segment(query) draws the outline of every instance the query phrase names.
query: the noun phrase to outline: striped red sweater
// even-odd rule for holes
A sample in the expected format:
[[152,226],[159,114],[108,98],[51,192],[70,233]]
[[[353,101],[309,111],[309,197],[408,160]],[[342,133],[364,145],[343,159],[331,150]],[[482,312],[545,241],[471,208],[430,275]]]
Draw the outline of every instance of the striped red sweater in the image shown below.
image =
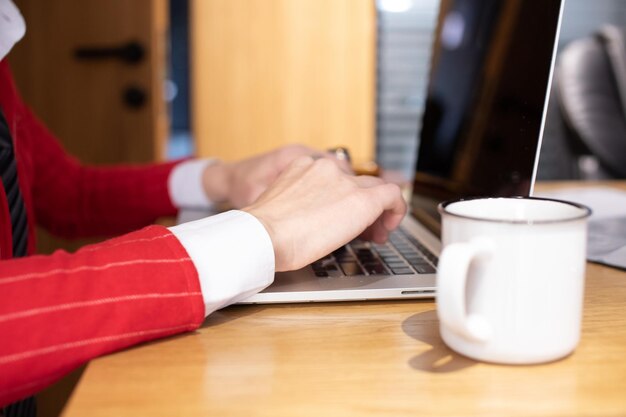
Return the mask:
[[0,106],[6,117],[14,142],[20,186],[27,209],[29,224],[29,255],[34,253],[34,225],[38,224],[56,234],[67,237],[129,233],[100,244],[88,246],[73,254],[59,251],[50,256],[32,256],[11,260],[11,228],[5,192],[0,182],[0,407],[36,392],[91,358],[146,341],[197,328],[204,318],[204,306],[196,269],[179,241],[164,227],[152,226],[130,233],[153,222],[159,216],[176,214],[167,191],[167,179],[174,164],[161,164],[108,168],[83,166],[64,152],[56,140],[35,117],[19,97],[6,62],[0,63]]

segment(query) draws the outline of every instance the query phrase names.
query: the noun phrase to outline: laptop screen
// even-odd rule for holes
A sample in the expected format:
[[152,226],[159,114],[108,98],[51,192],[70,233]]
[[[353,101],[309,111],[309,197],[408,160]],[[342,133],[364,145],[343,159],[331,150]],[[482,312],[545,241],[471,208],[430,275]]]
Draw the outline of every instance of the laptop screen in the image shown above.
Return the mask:
[[440,221],[436,206],[442,201],[462,197],[527,195],[531,192],[543,123],[560,20],[562,0],[444,0],[441,5],[440,16],[433,53],[428,92],[421,131],[411,207],[413,215],[436,234],[440,236]]

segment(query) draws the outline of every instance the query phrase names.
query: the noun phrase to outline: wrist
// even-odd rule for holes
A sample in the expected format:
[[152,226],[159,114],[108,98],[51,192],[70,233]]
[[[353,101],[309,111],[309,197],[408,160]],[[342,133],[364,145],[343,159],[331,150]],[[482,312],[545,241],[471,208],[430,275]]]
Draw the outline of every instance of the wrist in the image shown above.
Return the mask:
[[278,221],[270,215],[266,215],[261,208],[260,208],[253,205],[240,210],[251,215],[263,226],[269,237],[274,253],[274,261],[275,271],[279,272],[297,269],[293,264],[293,253],[286,249],[292,247],[285,241],[287,236],[279,232],[285,228],[277,225]]
[[231,180],[231,168],[230,164],[220,161],[216,161],[206,167],[202,174],[202,183],[204,191],[208,199],[214,203],[223,203],[228,202]]

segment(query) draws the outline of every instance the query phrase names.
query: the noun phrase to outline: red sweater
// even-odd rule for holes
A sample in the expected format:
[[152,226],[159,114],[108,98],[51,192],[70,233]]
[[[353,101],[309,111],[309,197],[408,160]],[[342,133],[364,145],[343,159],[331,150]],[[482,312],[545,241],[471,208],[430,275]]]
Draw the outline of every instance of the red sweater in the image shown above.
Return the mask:
[[60,250],[49,256],[32,255],[35,247],[34,226],[39,225],[58,235],[68,237],[125,233],[148,225],[160,216],[176,214],[167,191],[167,179],[174,163],[137,166],[101,167],[85,167],[64,152],[57,141],[36,118],[19,97],[6,62],[0,61],[0,104],[13,138],[20,185],[28,215],[29,231],[28,257],[11,260],[11,227],[6,194],[0,181],[0,407],[40,390],[81,364],[97,356],[150,340],[197,328],[204,318],[204,306],[196,269],[179,241],[165,227],[151,226],[80,250],[73,255]]

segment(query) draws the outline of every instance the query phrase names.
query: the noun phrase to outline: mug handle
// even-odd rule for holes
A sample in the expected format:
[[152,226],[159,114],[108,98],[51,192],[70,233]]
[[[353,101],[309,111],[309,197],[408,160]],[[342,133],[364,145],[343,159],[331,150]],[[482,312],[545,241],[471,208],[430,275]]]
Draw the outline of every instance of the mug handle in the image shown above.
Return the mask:
[[467,278],[469,267],[472,262],[489,262],[494,253],[494,246],[491,240],[487,238],[477,238],[467,242],[454,243],[446,246],[439,258],[437,280],[437,309],[440,322],[459,335],[476,342],[485,342],[491,337],[491,326],[482,316],[475,314],[466,314],[466,306],[465,297]]

